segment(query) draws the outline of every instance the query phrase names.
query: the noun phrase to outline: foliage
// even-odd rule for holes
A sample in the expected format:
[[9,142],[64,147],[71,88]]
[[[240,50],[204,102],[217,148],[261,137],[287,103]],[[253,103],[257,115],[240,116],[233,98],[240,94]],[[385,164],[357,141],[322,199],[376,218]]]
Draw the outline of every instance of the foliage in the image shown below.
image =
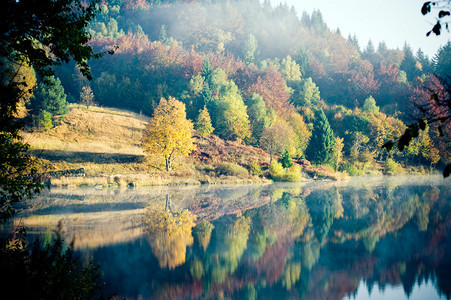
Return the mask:
[[386,174],[391,175],[396,175],[401,174],[403,173],[403,169],[401,165],[391,158],[387,158],[387,159],[385,163],[385,170]]
[[293,166],[293,163],[290,155],[287,149],[285,149],[281,156],[278,160],[278,162],[282,164],[283,168],[289,168]]
[[68,104],[66,101],[66,94],[59,78],[55,78],[53,75],[44,79],[38,86],[34,93],[28,106],[31,115],[34,120],[34,123],[36,127],[46,130],[50,128],[54,125],[58,125],[59,118],[68,113]]
[[0,135],[0,160],[0,190],[0,222],[4,222],[10,218],[15,212],[13,205],[25,198],[31,198],[33,194],[41,191],[43,187],[37,169],[37,160],[31,156],[29,152],[29,145],[22,143],[18,137],[11,133],[1,132]]
[[214,129],[211,123],[211,119],[207,109],[205,105],[204,109],[200,110],[194,127],[196,131],[198,131],[200,135],[204,138],[210,134],[214,131]]
[[248,177],[249,173],[247,169],[235,163],[234,163],[225,162],[220,164],[220,165],[216,167],[216,172],[220,175],[233,176],[237,176],[244,177],[244,178]]
[[155,207],[148,207],[144,221],[149,238],[149,242],[153,252],[159,262],[161,268],[167,268],[172,269],[184,263],[186,258],[186,246],[193,244],[192,229],[195,225],[196,216],[189,211],[185,210],[173,213],[167,208],[162,210]]
[[265,150],[269,152],[270,156],[270,163],[272,163],[273,156],[279,154],[286,149],[293,149],[294,147],[293,142],[293,138],[294,134],[287,124],[283,122],[278,122],[272,126],[265,129],[262,136],[260,141],[261,147]]
[[26,242],[24,229],[18,229],[10,239],[0,241],[0,257],[2,268],[0,284],[3,290],[9,290],[14,291],[14,296],[23,299],[92,299],[97,296],[102,287],[100,282],[101,274],[98,265],[94,265],[92,259],[84,266],[74,254],[73,245],[67,245],[61,236],[61,227],[59,227],[53,240],[46,242],[39,238],[30,245]]
[[80,103],[84,105],[89,109],[89,106],[92,106],[94,103],[94,95],[92,90],[90,86],[83,86],[80,95]]
[[254,176],[258,176],[262,175],[262,171],[260,166],[257,162],[253,162],[250,164],[250,168],[249,172]]
[[315,113],[315,121],[311,139],[307,149],[307,157],[311,160],[318,163],[331,164],[333,159],[334,138],[333,133],[327,118],[322,108]]
[[185,105],[171,96],[168,100],[162,98],[159,104],[155,110],[154,116],[150,120],[146,128],[142,145],[145,151],[151,154],[157,153],[163,155],[165,159],[166,170],[170,172],[173,158],[178,155],[184,156],[189,155],[194,148],[193,140],[191,131],[193,127],[192,122],[186,119]]
[[379,113],[379,108],[376,104],[376,103],[375,99],[371,96],[366,99],[362,108],[363,111],[366,112],[372,113],[377,116]]

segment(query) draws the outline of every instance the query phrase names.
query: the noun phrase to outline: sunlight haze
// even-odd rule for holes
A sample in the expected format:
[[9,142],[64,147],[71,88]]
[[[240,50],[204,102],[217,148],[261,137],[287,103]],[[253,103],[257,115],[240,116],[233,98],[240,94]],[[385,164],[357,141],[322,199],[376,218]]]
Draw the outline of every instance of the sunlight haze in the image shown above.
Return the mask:
[[333,31],[339,28],[343,37],[347,38],[349,34],[357,36],[362,51],[366,46],[370,38],[376,48],[380,41],[385,41],[388,47],[395,49],[397,48],[402,49],[406,41],[410,45],[415,53],[420,47],[431,59],[440,47],[449,41],[450,33],[444,30],[440,36],[431,35],[426,38],[426,33],[432,28],[435,23],[435,19],[432,14],[425,16],[422,15],[420,10],[425,1],[421,0],[399,0],[391,1],[387,0],[375,1],[366,1],[351,0],[335,1],[319,0],[315,1],[295,0],[280,1],[278,0],[270,0],[273,5],[286,2],[290,7],[293,6],[296,8],[299,18],[304,10],[310,14],[315,10],[320,10],[327,25]]

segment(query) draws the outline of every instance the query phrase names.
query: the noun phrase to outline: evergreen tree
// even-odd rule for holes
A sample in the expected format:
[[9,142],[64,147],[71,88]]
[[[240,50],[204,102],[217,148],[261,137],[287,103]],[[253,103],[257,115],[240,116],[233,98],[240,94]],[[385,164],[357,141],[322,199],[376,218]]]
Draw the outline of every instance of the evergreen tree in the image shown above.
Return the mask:
[[164,25],[162,25],[160,30],[159,37],[159,41],[161,41],[164,45],[168,45],[168,39],[166,30],[166,26]]
[[210,115],[209,115],[207,107],[206,106],[201,110],[200,110],[197,118],[195,124],[195,130],[201,135],[203,139],[214,131],[214,129],[212,125]]
[[364,51],[364,54],[367,55],[371,55],[375,53],[375,48],[373,43],[370,38],[370,41],[369,39],[368,43]]
[[434,73],[440,78],[449,82],[451,74],[451,42],[448,42],[448,43],[439,49],[433,60],[434,69]]
[[317,163],[324,164],[328,164],[332,163],[333,156],[334,150],[334,141],[335,141],[332,129],[324,112],[322,109],[315,112],[315,123],[314,121],[312,136],[306,152],[307,152],[307,158],[312,161]]
[[[66,94],[59,78],[52,76],[44,79],[38,86],[29,104],[30,114],[32,117],[34,125],[44,129],[50,129],[54,123],[58,121],[58,118],[68,112],[68,104],[66,101]],[[39,126],[45,123],[45,126]]]
[[201,75],[206,79],[204,80],[208,83],[211,83],[211,76],[213,71],[212,66],[208,57],[206,58],[205,58],[203,62]]
[[403,49],[404,55],[404,59],[400,65],[400,69],[406,72],[407,78],[408,81],[412,81],[418,74],[419,73],[416,67],[416,60],[413,54],[411,47],[406,42]]
[[293,163],[290,155],[288,150],[286,148],[277,162],[281,163],[284,168],[289,168],[293,166]]

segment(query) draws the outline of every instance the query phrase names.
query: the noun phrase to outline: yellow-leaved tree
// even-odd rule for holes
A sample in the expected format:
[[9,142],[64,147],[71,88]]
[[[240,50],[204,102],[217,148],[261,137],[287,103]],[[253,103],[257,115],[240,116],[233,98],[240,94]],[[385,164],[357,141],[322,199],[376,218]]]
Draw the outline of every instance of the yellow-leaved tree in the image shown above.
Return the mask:
[[192,122],[186,119],[185,105],[181,102],[170,96],[168,100],[162,98],[146,128],[142,145],[145,151],[152,154],[161,154],[165,157],[166,170],[170,171],[172,167],[172,161],[175,156],[188,156],[195,147],[193,143],[192,132],[193,126]]

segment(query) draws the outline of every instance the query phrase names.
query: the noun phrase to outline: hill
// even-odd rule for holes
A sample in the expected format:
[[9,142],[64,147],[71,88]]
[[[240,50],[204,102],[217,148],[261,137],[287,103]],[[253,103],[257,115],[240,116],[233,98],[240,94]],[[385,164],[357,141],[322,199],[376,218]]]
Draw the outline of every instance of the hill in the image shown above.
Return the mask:
[[[144,129],[149,118],[126,110],[97,107],[87,107],[71,104],[69,113],[65,117],[61,124],[45,132],[23,132],[24,140],[30,144],[33,154],[41,159],[43,171],[51,175],[51,185],[100,185],[104,186],[117,185],[143,185],[186,184],[265,181],[265,179],[250,175],[248,169],[253,161],[266,168],[269,161],[269,154],[260,149],[233,141],[225,141],[214,135],[210,136],[203,140],[195,133],[197,148],[189,157],[181,157],[176,159],[173,172],[168,173],[164,171],[163,161],[158,154],[146,156],[140,146]],[[69,170],[78,170],[83,169],[83,173],[71,174]]]

